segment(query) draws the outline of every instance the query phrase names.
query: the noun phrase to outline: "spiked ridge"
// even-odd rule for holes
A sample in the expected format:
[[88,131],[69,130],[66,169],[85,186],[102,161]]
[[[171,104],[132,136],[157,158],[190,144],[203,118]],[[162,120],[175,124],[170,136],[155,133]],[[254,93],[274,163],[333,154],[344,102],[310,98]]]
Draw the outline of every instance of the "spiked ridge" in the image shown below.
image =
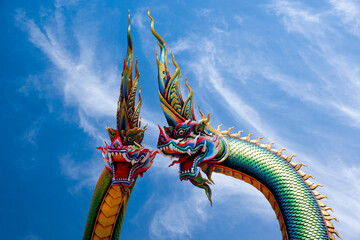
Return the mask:
[[[306,174],[300,170],[301,167],[306,165],[302,163],[295,163],[290,160],[297,155],[283,155],[282,152],[287,148],[272,149],[272,145],[276,143],[272,142],[265,144],[260,143],[260,141],[264,137],[260,137],[253,141],[250,137],[254,134],[249,134],[245,137],[241,137],[242,130],[235,134],[230,134],[233,127],[229,128],[225,131],[221,131],[219,125],[216,131],[221,136],[227,136],[231,138],[238,139],[255,145],[265,150],[267,150],[284,160],[284,162],[288,163],[304,181],[316,199],[319,206],[324,217],[328,232],[330,233],[329,236],[330,239],[335,239],[334,234],[341,238],[338,233],[334,228],[333,224],[330,222],[331,220],[340,221],[336,218],[331,216],[327,211],[332,209],[326,206],[320,199],[329,198],[325,195],[321,195],[318,191],[314,190],[318,187],[323,187],[323,185],[314,183],[308,180],[310,178],[315,178],[311,175]],[[223,173],[225,170],[220,170],[219,172]],[[249,183],[254,186],[251,182],[247,182]],[[215,168],[211,170],[215,170]]]
[[[272,149],[273,142],[266,144],[261,143],[262,137],[251,139],[252,134],[242,137],[240,131],[235,134],[231,133],[232,127],[222,132],[219,125],[216,129],[211,127],[209,121],[199,109],[202,118],[199,122],[195,121],[194,114],[184,115],[180,109],[187,105],[183,102],[179,86],[180,82],[180,69],[173,56],[173,62],[176,69],[174,75],[170,77],[167,65],[167,52],[166,43],[154,29],[154,22],[148,11],[151,22],[151,30],[158,42],[160,49],[160,55],[157,55],[159,92],[160,102],[169,127],[164,127],[165,132],[160,128],[158,147],[161,153],[172,158],[178,158],[171,165],[178,163],[180,167],[180,180],[188,180],[196,186],[204,189],[211,203],[211,191],[209,184],[213,183],[211,176],[212,172],[219,172],[242,180],[252,185],[262,192],[268,200],[275,212],[283,235],[283,239],[335,239],[335,235],[339,236],[331,222],[334,218],[327,212],[328,208],[321,200],[327,197],[318,193],[315,189],[321,186],[308,180],[313,176],[306,174],[299,169],[305,164],[292,162],[293,155],[282,155],[286,148]],[[213,154],[209,157],[202,153],[209,149]],[[208,179],[203,179],[198,168],[206,174]],[[193,90],[189,89],[190,93],[188,99],[192,99]],[[217,141],[210,140],[218,136]]]

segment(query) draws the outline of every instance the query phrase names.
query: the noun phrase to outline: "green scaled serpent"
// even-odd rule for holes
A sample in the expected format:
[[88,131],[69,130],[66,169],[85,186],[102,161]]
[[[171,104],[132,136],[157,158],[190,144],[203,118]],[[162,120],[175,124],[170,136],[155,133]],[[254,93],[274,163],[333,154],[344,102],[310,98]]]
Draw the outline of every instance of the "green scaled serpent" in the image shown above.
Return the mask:
[[[271,152],[258,146],[242,140],[226,137],[230,146],[230,150],[228,158],[220,164],[228,168],[236,170],[254,178],[265,185],[275,198],[282,214],[283,221],[290,224],[286,225],[287,234],[289,239],[326,239],[328,235],[321,211],[321,209],[318,205],[317,201],[313,195],[311,190],[296,171],[285,161]],[[311,226],[317,226],[316,228]]]
[[[261,137],[255,140],[250,139],[252,133],[245,137],[241,137],[241,131],[236,134],[231,134],[231,129],[220,131],[220,127],[212,128],[209,123],[210,113],[206,118],[199,108],[202,120],[196,121],[193,109],[193,91],[186,82],[189,93],[184,102],[180,89],[180,82],[181,72],[173,54],[172,58],[175,68],[174,74],[170,75],[167,63],[167,47],[165,42],[159,34],[155,31],[153,19],[148,11],[151,22],[151,30],[160,48],[160,53],[155,55],[158,67],[158,74],[159,96],[162,109],[169,126],[160,129],[160,133],[157,145],[160,153],[176,160],[170,165],[179,164],[179,174],[180,180],[190,181],[194,186],[204,189],[211,204],[211,173],[216,172],[231,176],[249,183],[263,193],[273,209],[279,222],[283,239],[299,239],[303,240],[312,239],[325,239],[336,240],[335,235],[340,237],[330,221],[336,219],[327,212],[331,209],[320,200],[326,197],[315,190],[319,185],[308,180],[313,176],[304,173],[300,169],[303,164],[297,164],[291,161],[294,155],[286,156],[282,154],[284,148],[278,150],[270,148],[273,143],[265,144],[260,143]],[[201,171],[208,177],[202,177]]]

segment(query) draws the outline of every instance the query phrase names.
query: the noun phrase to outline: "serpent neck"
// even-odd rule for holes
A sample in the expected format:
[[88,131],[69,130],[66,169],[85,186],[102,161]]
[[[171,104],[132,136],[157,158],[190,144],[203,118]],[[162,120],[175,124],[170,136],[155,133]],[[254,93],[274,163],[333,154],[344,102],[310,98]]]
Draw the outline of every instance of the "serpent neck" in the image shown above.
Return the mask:
[[269,151],[253,144],[237,139],[226,137],[230,147],[228,158],[218,165],[237,171],[244,174],[254,179],[269,190],[276,202],[280,211],[285,227],[286,234],[285,239],[329,239],[327,230],[324,219],[321,213],[321,209],[311,191],[304,181],[290,165],[281,158]]
[[121,229],[125,214],[127,205],[136,180],[136,178],[131,187],[125,187],[121,185],[117,185],[113,186],[111,183],[111,177],[109,171],[105,168],[104,168],[97,182],[92,199],[84,233],[83,240],[104,239],[119,240]]

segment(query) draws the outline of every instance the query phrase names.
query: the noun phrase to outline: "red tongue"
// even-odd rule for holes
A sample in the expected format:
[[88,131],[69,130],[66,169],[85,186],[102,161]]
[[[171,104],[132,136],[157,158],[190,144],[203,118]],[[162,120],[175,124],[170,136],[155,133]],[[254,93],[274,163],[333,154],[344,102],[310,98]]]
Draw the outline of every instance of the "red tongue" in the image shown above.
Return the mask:
[[178,159],[183,161],[180,163],[182,172],[183,171],[186,170],[190,170],[192,168],[193,164],[193,162],[194,158],[190,156],[183,156]]
[[132,165],[129,163],[120,162],[116,162],[114,163],[115,173],[115,178],[119,178],[123,179],[123,178],[127,179],[130,171],[131,171]]

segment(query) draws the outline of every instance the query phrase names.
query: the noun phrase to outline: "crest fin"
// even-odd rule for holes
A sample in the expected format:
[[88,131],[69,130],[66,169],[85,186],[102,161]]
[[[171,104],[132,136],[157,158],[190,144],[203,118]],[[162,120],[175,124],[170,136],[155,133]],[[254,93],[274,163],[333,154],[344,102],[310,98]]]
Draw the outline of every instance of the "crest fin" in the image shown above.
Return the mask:
[[120,93],[117,110],[117,131],[120,132],[120,138],[125,134],[131,129],[138,127],[139,121],[139,115],[142,101],[141,100],[140,90],[139,92],[139,101],[136,106],[136,94],[140,76],[137,64],[138,62],[136,58],[135,71],[135,75],[134,80],[132,80],[133,58],[133,45],[131,36],[130,31],[131,29],[130,12],[129,10],[128,17],[127,42],[127,51],[124,63],[121,82]]
[[158,75],[159,95],[162,108],[166,118],[169,125],[174,126],[181,122],[183,122],[186,120],[195,120],[193,108],[193,94],[191,89],[186,82],[186,84],[190,92],[185,102],[183,100],[180,88],[180,82],[181,74],[179,66],[176,62],[173,53],[172,56],[172,60],[175,67],[175,71],[171,78],[168,70],[167,59],[167,47],[165,42],[161,36],[155,31],[154,26],[154,20],[150,15],[149,8],[148,10],[148,15],[151,20],[151,32],[155,37],[160,48],[160,56],[156,52],[156,57],[158,68]]

